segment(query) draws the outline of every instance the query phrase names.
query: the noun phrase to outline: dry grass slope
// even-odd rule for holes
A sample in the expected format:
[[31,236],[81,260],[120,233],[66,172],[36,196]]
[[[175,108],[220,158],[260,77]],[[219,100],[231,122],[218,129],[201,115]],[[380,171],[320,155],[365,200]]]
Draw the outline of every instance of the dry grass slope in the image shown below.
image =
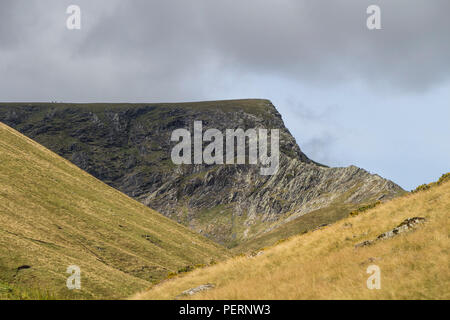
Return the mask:
[[[183,267],[198,264],[208,264],[212,259],[219,260],[228,255],[225,249],[165,217],[99,181],[62,158],[0,122],[0,298],[121,298],[141,290]],[[66,270],[69,265],[78,265],[81,269],[82,291],[69,291],[66,287]]]
[[[185,290],[209,283],[217,285],[214,289],[196,294],[190,298],[199,299],[450,299],[449,240],[450,232],[450,182],[443,182],[425,191],[406,195],[375,207],[354,217],[349,217],[323,229],[297,236],[265,250],[263,255],[250,258],[244,256],[233,258],[224,262],[154,286],[151,290],[135,295],[135,299],[172,299]],[[373,239],[398,225],[406,219],[417,216],[426,218],[427,222],[413,230],[385,240],[380,240],[369,246],[355,248],[356,244]],[[366,283],[368,278],[367,267],[374,264],[381,268],[381,290],[368,290]]]

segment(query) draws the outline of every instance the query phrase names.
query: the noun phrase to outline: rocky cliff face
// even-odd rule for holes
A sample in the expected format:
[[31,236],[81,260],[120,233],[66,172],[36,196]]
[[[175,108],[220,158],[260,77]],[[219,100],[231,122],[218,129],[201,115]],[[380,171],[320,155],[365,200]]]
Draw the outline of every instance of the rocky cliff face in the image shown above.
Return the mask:
[[[229,246],[237,244],[315,210],[339,204],[345,204],[351,207],[378,200],[390,198],[402,192],[401,188],[392,182],[353,166],[346,168],[329,168],[315,163],[304,154],[284,125],[280,115],[269,100],[236,100],[211,102],[170,104],[0,104],[0,121],[16,129],[64,157],[104,182],[206,236]],[[280,167],[274,176],[260,176],[259,165],[173,165],[170,156],[172,147],[177,144],[170,139],[173,130],[183,128],[192,131],[194,121],[202,120],[204,129],[215,128],[221,130],[259,128],[280,129]]]

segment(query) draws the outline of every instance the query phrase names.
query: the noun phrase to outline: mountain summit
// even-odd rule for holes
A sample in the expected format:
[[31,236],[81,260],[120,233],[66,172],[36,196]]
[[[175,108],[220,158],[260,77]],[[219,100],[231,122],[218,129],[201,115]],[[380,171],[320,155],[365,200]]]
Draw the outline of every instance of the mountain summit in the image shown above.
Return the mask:
[[[352,210],[364,204],[391,198],[403,192],[399,185],[354,166],[343,168],[330,168],[314,162],[303,153],[293,137],[284,125],[281,116],[269,100],[231,100],[204,102],[144,104],[81,104],[37,103],[0,103],[0,120],[50,149],[99,179],[154,209],[217,242],[232,247],[261,237],[280,228],[295,225],[286,235],[340,219]],[[170,141],[173,130],[184,128],[192,132],[194,121],[202,121],[204,130],[214,128],[223,132],[227,129],[246,129],[254,128],[279,129],[279,169],[274,175],[266,176],[260,174],[258,165],[243,164],[223,165],[194,164],[190,165],[175,165],[171,160],[171,151],[175,143]]]

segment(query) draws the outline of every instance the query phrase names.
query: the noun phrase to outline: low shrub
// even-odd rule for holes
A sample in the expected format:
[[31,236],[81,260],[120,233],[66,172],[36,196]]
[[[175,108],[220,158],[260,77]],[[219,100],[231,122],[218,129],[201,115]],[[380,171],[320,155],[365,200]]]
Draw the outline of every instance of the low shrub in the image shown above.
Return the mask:
[[450,181],[450,173],[446,173],[441,176],[437,182],[433,182],[428,184],[423,184],[419,186],[415,189],[410,192],[415,193],[424,191],[428,190],[433,187],[437,185],[440,185],[445,182]]
[[449,173],[443,174],[440,178],[437,183],[439,185],[445,182],[450,181],[450,171]]
[[377,201],[373,203],[368,205],[363,206],[351,212],[350,211],[350,216],[356,216],[370,209],[374,208],[380,204],[381,204],[381,201]]

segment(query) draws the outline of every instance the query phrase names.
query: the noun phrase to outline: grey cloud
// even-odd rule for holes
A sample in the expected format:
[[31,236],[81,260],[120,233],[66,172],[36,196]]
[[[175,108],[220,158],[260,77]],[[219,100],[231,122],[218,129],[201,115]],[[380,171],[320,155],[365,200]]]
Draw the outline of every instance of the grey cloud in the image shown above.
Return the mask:
[[[425,91],[450,79],[450,43],[448,33],[450,29],[450,2],[446,0],[369,0],[316,1],[304,0],[244,0],[237,2],[217,0],[169,0],[151,1],[137,0],[129,2],[113,0],[79,1],[35,0],[7,0],[0,3],[0,59],[0,69],[12,83],[28,83],[23,78],[32,73],[44,87],[55,89],[63,99],[80,100],[184,100],[198,98],[213,87],[219,91],[228,74],[251,74],[284,77],[306,85],[329,87],[340,82],[361,81],[377,90],[385,88],[401,91]],[[82,7],[83,22],[81,31],[71,32],[64,29],[65,9],[72,2]],[[382,30],[370,31],[366,28],[366,7],[371,4],[379,4],[382,10]],[[20,99],[11,84],[6,83],[0,91],[1,96]],[[50,99],[45,90],[38,93],[32,88],[28,97],[24,92],[21,99]],[[77,87],[76,93],[68,88]],[[15,71],[13,65],[22,66]]]
[[[406,89],[419,90],[424,89],[448,78],[450,67],[449,59],[450,53],[449,41],[450,20],[447,16],[450,11],[450,2],[445,0],[429,1],[398,0],[394,1],[279,1],[258,1],[242,1],[247,5],[237,6],[218,6],[210,2],[208,15],[213,17],[209,22],[209,30],[217,51],[227,53],[226,61],[254,71],[274,73],[289,76],[302,81],[310,81],[320,84],[352,79],[362,79],[372,85],[386,84]],[[373,3],[379,4],[382,11],[382,22],[383,30],[369,31],[366,27],[366,8]]]
[[333,158],[329,151],[333,148],[333,146],[336,142],[334,136],[327,134],[322,135],[324,136],[316,136],[306,140],[303,142],[302,151],[307,153],[310,158],[320,163],[327,165],[333,165],[331,166],[342,165],[336,163],[336,159]]
[[403,89],[422,90],[447,79],[450,71],[450,43],[448,36],[450,21],[446,16],[450,10],[450,3],[446,0],[435,0],[431,3],[419,0],[374,1],[381,7],[383,31],[369,31],[366,27],[366,9],[373,1],[316,1],[280,0],[274,1],[248,0],[240,1],[239,5],[226,1],[199,0],[186,2],[173,0],[159,2],[135,1],[132,6],[120,4],[115,13],[106,20],[98,22],[98,28],[93,29],[86,42],[95,43],[95,47],[110,52],[114,50],[118,57],[140,58],[149,57],[149,63],[156,60],[168,74],[183,75],[184,66],[200,66],[205,60],[214,59],[225,69],[235,69],[252,73],[260,72],[290,77],[303,81],[329,85],[334,82],[351,79],[362,79],[371,84],[388,84]]
[[[300,137],[301,140],[296,142],[301,146],[302,151],[306,153],[311,159],[327,165],[339,166],[343,163],[336,162],[331,151],[338,144],[338,137],[342,137],[344,130],[339,124],[335,123],[334,119],[338,112],[339,107],[334,105],[316,105],[308,106],[293,99],[287,99],[284,104],[289,106],[289,110],[285,111],[285,121],[288,126],[293,128],[292,132],[296,137]],[[290,119],[294,119],[292,124]]]
[[[32,35],[31,31],[38,18],[33,12],[36,8],[34,3],[28,3],[25,7],[25,3],[14,0],[2,0],[0,4],[0,52],[2,51],[15,49],[18,45],[23,44],[30,39]],[[22,10],[25,8],[29,10]]]

